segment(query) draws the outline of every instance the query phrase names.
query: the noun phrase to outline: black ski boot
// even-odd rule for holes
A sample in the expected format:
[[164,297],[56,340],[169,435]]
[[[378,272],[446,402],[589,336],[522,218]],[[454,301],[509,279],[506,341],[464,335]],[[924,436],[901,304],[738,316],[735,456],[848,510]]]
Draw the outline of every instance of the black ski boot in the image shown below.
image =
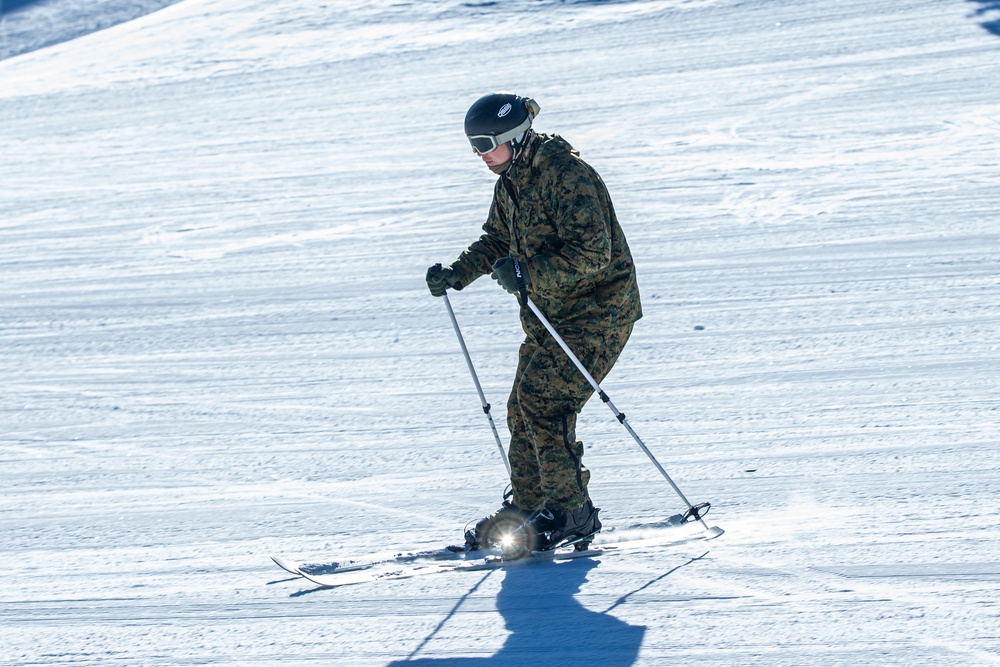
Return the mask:
[[554,549],[565,544],[573,544],[580,551],[588,547],[594,535],[601,530],[602,525],[598,517],[599,509],[594,507],[592,501],[588,499],[582,506],[571,510],[552,510],[545,508],[534,513],[525,521],[524,530],[531,551],[538,551]]
[[513,494],[509,491],[504,493],[504,499],[500,509],[477,522],[474,528],[465,530],[466,550],[470,551],[496,547],[500,547],[506,536],[512,532],[519,531],[524,522],[533,512],[522,509],[513,504],[510,499]]

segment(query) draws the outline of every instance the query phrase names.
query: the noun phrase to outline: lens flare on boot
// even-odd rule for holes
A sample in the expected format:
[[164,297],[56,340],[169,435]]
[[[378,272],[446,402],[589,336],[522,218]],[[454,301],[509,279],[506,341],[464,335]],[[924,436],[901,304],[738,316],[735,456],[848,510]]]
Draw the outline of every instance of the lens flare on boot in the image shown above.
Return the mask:
[[530,555],[530,551],[525,539],[523,537],[523,530],[520,535],[506,535],[500,544],[501,552],[501,557],[505,560],[516,560]]
[[500,550],[503,559],[514,559],[521,558],[529,554],[531,549],[529,536],[522,522],[516,518],[505,517],[495,522],[489,527],[485,536],[486,543]]

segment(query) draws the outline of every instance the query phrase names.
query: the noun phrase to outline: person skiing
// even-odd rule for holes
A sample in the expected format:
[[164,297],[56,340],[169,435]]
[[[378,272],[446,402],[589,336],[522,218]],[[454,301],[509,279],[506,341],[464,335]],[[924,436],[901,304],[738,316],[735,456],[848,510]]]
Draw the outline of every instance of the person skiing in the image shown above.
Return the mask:
[[[464,129],[474,151],[498,178],[482,235],[450,265],[435,264],[427,270],[426,281],[432,296],[443,296],[448,289],[461,290],[482,275],[490,274],[508,293],[519,294],[518,272],[528,295],[599,383],[616,362],[642,313],[633,259],[602,178],[563,137],[536,133],[531,124],[541,107],[532,99],[504,91],[481,96],[467,111]],[[535,316],[522,302],[519,316],[525,335],[506,412],[510,436],[508,455],[511,471],[509,491],[505,492],[501,508],[465,531],[468,549],[499,546],[508,552],[510,536],[516,534],[521,554],[572,542],[584,549],[602,526],[588,491],[590,472],[582,463],[584,445],[576,438],[576,417],[595,391]]]

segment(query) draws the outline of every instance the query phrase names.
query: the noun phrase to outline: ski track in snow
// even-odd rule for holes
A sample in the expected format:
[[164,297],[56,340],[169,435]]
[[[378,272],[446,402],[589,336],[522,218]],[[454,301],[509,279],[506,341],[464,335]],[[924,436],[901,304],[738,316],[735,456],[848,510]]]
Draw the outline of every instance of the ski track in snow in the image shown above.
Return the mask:
[[[1000,663],[1000,516],[998,240],[1000,43],[968,2],[653,0],[649,2],[341,2],[185,0],[146,17],[0,62],[0,337],[0,485],[0,665],[436,665],[984,665]],[[493,184],[460,133],[465,108],[481,94],[500,87],[522,91],[540,101],[539,130],[564,134],[607,180],[637,263],[645,315],[605,388],[689,497],[713,502],[712,522],[727,530],[720,539],[659,553],[324,590],[285,577],[267,558],[272,553],[315,560],[433,547],[460,539],[464,522],[497,506],[505,474],[443,306],[422,284],[426,265],[450,261],[479,233]],[[609,526],[657,520],[679,511],[677,500],[600,401],[590,403],[579,420],[596,500]],[[485,279],[451,299],[499,426],[520,337],[514,303]]]

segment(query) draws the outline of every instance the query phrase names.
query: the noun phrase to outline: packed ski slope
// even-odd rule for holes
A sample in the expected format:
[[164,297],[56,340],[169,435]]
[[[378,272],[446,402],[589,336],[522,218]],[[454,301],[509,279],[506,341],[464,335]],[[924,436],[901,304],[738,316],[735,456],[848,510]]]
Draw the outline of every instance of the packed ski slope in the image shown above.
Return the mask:
[[134,19],[176,2],[178,0],[2,0],[0,4],[0,58],[7,58],[69,40]]
[[[9,665],[792,665],[983,665],[1000,663],[1000,234],[997,222],[1000,187],[1000,38],[982,27],[990,6],[956,0],[651,0],[647,2],[185,0],[132,22],[0,62],[0,569],[0,664]],[[505,473],[442,302],[427,295],[422,276],[429,263],[450,261],[479,233],[494,181],[461,135],[463,112],[480,94],[512,88],[541,102],[537,128],[566,136],[606,178],[636,260],[646,315],[605,387],[693,502],[713,501],[712,521],[727,532],[712,542],[606,558],[325,589],[285,576],[267,556],[319,559],[434,547],[459,539],[466,522],[498,506]],[[657,521],[680,510],[679,501],[603,405],[594,401],[580,418],[595,499],[608,526]],[[519,337],[515,302],[483,279],[451,299],[500,424]]]

